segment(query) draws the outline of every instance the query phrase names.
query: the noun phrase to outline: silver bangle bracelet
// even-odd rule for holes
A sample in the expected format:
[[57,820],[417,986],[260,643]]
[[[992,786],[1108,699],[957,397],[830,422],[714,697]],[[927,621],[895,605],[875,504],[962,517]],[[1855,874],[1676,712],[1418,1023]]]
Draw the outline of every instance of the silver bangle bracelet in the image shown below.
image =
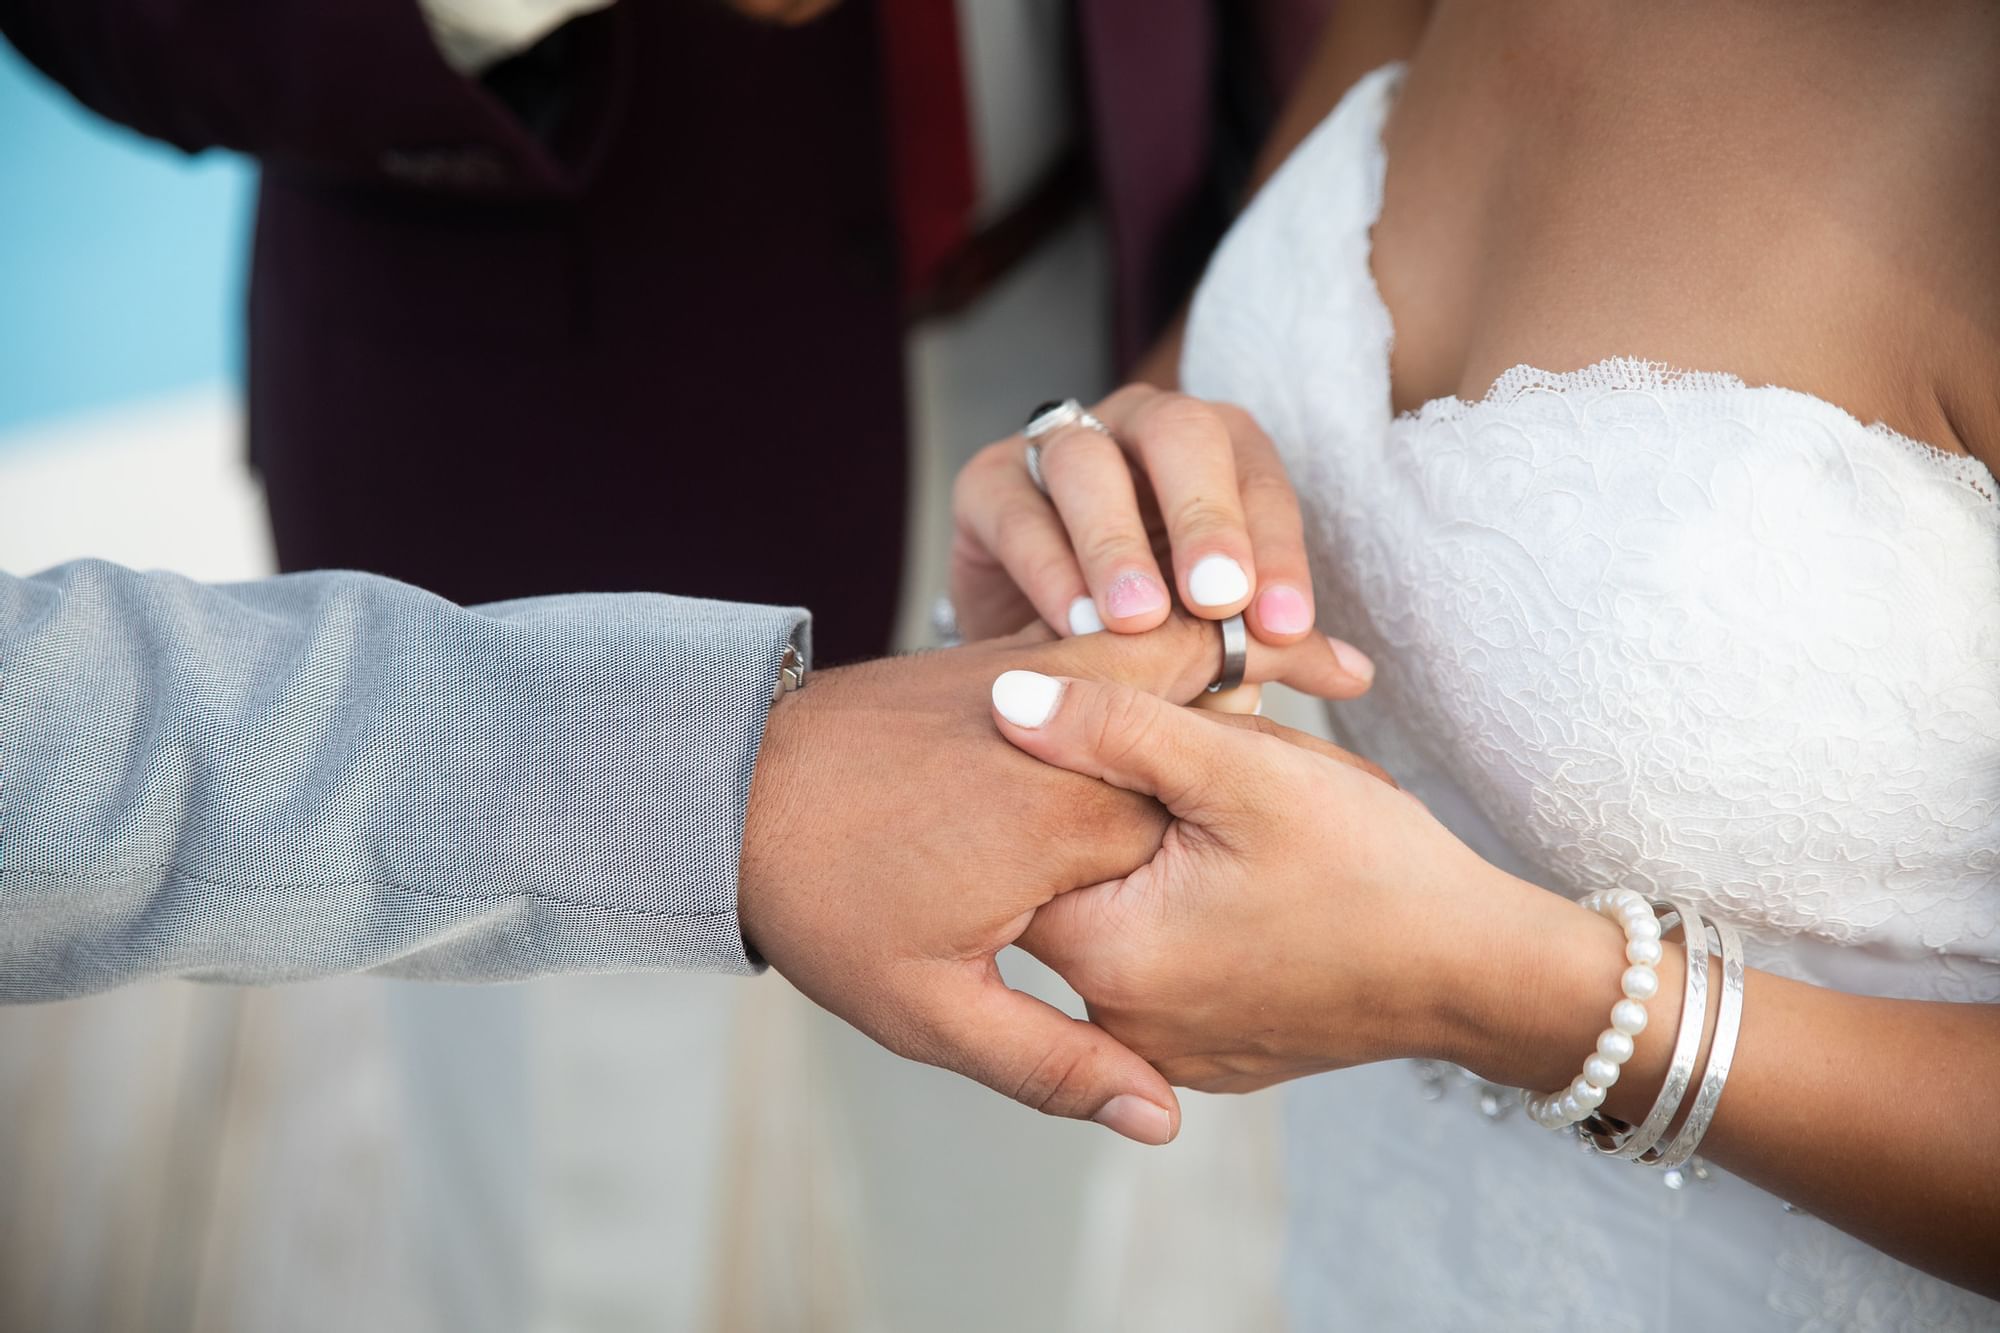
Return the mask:
[[[1716,921],[1712,926],[1719,940],[1722,963],[1722,978],[1716,1030],[1697,1097],[1680,1132],[1658,1158],[1657,1165],[1663,1169],[1677,1168],[1692,1156],[1711,1123],[1729,1073],[1740,1028],[1745,981],[1745,972],[1740,938],[1732,926]],[[1702,942],[1704,954],[1708,948],[1705,932]]]
[[1670,929],[1670,919],[1677,916],[1682,927],[1688,963],[1680,1021],[1666,1078],[1651,1110],[1637,1129],[1621,1134],[1608,1125],[1585,1123],[1585,1141],[1610,1156],[1633,1161],[1658,1144],[1676,1115],[1692,1081],[1706,1018],[1707,971],[1706,926],[1692,905],[1676,900],[1656,900],[1655,905],[1669,913],[1662,926]]

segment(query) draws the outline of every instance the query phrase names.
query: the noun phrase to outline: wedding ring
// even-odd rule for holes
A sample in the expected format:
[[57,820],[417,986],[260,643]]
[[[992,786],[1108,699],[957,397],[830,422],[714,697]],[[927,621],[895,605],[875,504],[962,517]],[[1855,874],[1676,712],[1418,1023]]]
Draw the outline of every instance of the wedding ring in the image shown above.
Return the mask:
[[1022,431],[1028,442],[1025,461],[1029,477],[1036,490],[1046,498],[1049,494],[1041,464],[1043,441],[1058,431],[1073,426],[1095,431],[1108,437],[1112,435],[1110,429],[1074,398],[1045,402],[1034,409]]
[[1220,676],[1208,687],[1208,693],[1217,693],[1237,688],[1243,684],[1246,672],[1248,636],[1244,617],[1240,612],[1219,622],[1222,641],[1222,659]]

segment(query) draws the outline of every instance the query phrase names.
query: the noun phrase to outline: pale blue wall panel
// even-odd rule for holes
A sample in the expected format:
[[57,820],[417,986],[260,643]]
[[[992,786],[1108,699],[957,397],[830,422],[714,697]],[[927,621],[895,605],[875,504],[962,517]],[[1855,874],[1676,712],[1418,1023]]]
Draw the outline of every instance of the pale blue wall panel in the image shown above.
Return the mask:
[[91,115],[0,41],[0,430],[187,387],[240,379],[242,286],[254,168],[239,157],[214,152],[194,159]]

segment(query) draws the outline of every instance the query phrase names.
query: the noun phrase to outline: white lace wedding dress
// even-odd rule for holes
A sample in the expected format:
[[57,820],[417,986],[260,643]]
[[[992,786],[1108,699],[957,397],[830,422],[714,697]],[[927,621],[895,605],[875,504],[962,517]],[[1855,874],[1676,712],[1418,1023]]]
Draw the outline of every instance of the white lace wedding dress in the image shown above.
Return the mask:
[[[1379,133],[1400,71],[1390,67],[1361,80],[1256,200],[1220,250],[1194,306],[1183,377],[1191,393],[1244,403],[1280,443],[1305,506],[1323,626],[1360,644],[1381,666],[1373,694],[1336,714],[1343,737],[1390,768],[1473,847],[1516,873],[1567,895],[1614,884],[1683,895],[1742,929],[1753,966],[1854,992],[1955,1001],[2000,1002],[2000,496],[1991,473],[1801,393],[1619,357],[1567,374],[1516,367],[1479,403],[1443,399],[1399,417],[1389,407],[1390,321],[1368,267],[1385,163]],[[1392,1065],[1334,1074],[1296,1087],[1288,1113],[1289,1303],[1298,1328],[1943,1329],[2000,1327],[2000,1306],[1924,1276],[1715,1168],[1673,1176],[1589,1156],[1520,1115],[1483,1113],[1477,1086]]]

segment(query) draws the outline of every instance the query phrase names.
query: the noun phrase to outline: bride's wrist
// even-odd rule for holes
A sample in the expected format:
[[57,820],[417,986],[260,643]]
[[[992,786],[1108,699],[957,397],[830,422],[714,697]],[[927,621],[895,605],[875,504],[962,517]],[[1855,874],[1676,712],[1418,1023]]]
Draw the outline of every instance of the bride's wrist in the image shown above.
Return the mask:
[[[1438,1053],[1494,1083],[1540,1091],[1561,1088],[1573,1080],[1606,1024],[1610,1006],[1620,995],[1620,979],[1627,965],[1624,934],[1616,924],[1553,893],[1506,875],[1492,897],[1504,904],[1486,939],[1461,941],[1463,960],[1456,969],[1465,982],[1437,1028],[1446,1047]],[[1661,992],[1647,1003],[1649,1033],[1668,1032],[1668,1042],[1641,1039],[1606,1107],[1614,1111],[1634,1099],[1649,1102],[1662,1077],[1678,1009],[1683,955],[1670,945],[1658,968]]]

